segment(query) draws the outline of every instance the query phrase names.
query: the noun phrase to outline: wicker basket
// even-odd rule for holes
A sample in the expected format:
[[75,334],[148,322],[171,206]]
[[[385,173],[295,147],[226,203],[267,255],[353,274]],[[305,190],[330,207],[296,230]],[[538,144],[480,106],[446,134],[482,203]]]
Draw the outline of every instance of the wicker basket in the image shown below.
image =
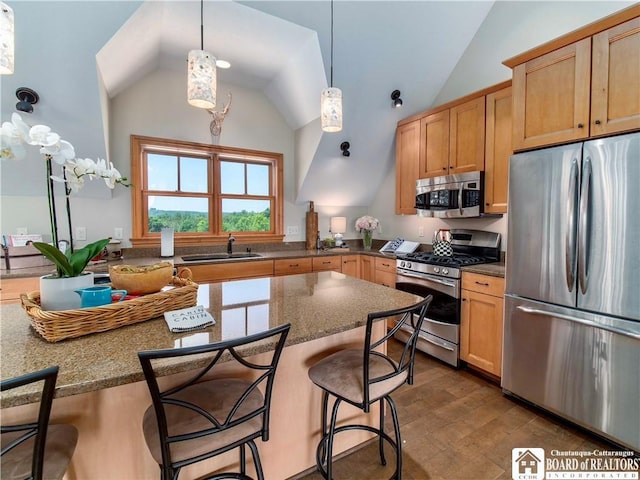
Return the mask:
[[44,311],[40,306],[40,296],[39,291],[21,294],[22,305],[28,315],[35,330],[46,340],[50,342],[57,342],[61,340],[110,330],[124,326],[137,323],[161,316],[167,311],[195,306],[197,302],[197,294],[198,284],[188,279],[173,277],[170,284],[176,288],[161,292],[150,294],[133,299],[98,307],[57,311]]

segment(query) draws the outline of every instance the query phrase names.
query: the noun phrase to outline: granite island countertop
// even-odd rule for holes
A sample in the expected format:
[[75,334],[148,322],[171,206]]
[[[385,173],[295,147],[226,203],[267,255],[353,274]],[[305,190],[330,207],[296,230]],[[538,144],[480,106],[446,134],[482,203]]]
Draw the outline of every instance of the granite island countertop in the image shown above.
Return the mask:
[[[288,346],[335,334],[364,325],[367,313],[406,306],[420,301],[421,297],[334,272],[320,272],[305,274],[251,279],[199,285],[197,302],[207,308],[217,322],[215,326],[187,333],[171,334],[162,317],[96,334],[50,343],[41,338],[31,326],[27,315],[19,304],[1,306],[0,346],[2,350],[1,379],[9,378],[58,364],[60,369],[55,397],[69,396],[144,380],[137,355],[137,351],[169,348],[213,342],[245,335],[287,323],[292,325],[287,341]],[[38,398],[33,389],[2,397],[1,408],[35,402]],[[173,373],[191,368],[193,364],[183,363],[172,366],[166,373]],[[246,354],[258,354],[259,350],[252,351]]]

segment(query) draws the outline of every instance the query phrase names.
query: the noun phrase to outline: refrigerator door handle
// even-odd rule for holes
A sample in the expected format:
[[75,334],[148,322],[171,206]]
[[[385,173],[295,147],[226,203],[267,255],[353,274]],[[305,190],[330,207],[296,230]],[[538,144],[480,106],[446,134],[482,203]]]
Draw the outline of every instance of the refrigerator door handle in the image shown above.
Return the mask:
[[588,243],[589,221],[589,208],[592,170],[591,159],[588,155],[584,161],[580,195],[579,227],[578,252],[578,274],[581,293],[585,295],[587,288],[587,278],[588,274],[587,269],[587,255],[589,247]]
[[516,309],[529,314],[547,316],[551,316],[590,327],[596,328],[635,339],[640,341],[640,334],[633,331],[618,328],[584,319],[579,318],[564,314],[523,306],[516,307]]
[[578,161],[575,157],[571,163],[569,191],[569,197],[567,205],[567,214],[568,224],[566,229],[565,248],[565,274],[567,287],[570,293],[575,285],[576,256],[577,214],[576,210],[578,199],[577,195],[578,193]]

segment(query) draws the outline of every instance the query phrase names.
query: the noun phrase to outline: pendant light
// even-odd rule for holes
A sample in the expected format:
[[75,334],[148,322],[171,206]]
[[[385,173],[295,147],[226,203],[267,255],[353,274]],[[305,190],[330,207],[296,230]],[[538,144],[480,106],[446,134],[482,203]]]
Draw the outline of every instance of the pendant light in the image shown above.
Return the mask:
[[5,2],[0,2],[0,74],[14,74],[14,15],[13,11]]
[[326,132],[338,132],[342,130],[342,91],[338,88],[333,87],[333,0],[331,0],[331,39],[330,62],[330,87],[323,90],[321,97],[321,120],[322,130]]
[[216,58],[208,52],[203,49],[203,0],[201,0],[201,41],[200,50],[190,50],[188,56],[188,103],[193,106],[206,109],[213,109],[216,105]]

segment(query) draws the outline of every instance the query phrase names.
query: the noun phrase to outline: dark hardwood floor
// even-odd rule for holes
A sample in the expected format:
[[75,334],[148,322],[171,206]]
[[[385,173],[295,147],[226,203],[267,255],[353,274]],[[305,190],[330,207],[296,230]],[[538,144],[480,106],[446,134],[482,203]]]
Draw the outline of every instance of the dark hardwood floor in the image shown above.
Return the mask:
[[[504,395],[499,386],[467,370],[457,370],[417,351],[413,385],[405,385],[393,394],[401,424],[403,447],[403,479],[423,480],[428,479],[457,480],[512,479],[512,449],[525,447],[564,450],[616,449],[612,445],[593,435]],[[395,468],[393,452],[388,451],[386,468],[380,465],[377,453],[377,443],[373,442],[334,462],[334,478],[342,480],[362,479],[373,480],[389,478]],[[318,480],[322,477],[316,471],[298,478],[306,480]],[[398,348],[399,342],[392,341],[388,348]],[[391,423],[387,420],[388,430],[392,432]]]

